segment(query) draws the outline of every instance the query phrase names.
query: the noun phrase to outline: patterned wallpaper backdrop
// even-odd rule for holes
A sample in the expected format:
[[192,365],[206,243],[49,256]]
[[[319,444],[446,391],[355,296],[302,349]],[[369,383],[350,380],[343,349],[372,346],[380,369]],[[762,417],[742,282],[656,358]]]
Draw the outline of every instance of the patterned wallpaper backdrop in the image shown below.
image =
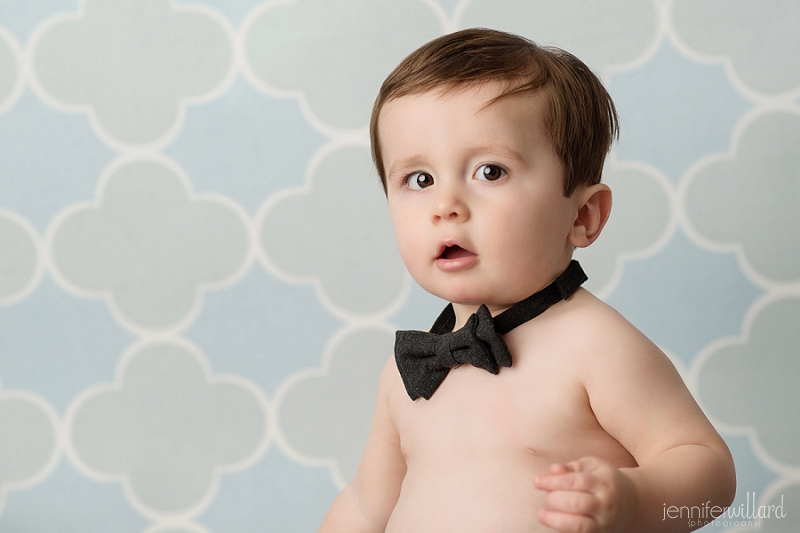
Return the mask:
[[614,214],[600,242],[579,255],[591,278],[589,286],[653,339],[669,355],[735,454],[739,480],[736,504],[783,504],[784,518],[714,524],[709,530],[799,531],[800,516],[800,166],[800,3],[796,0],[114,0],[0,0],[0,531],[110,533],[313,532],[337,492],[353,475],[368,429],[379,370],[391,351],[395,328],[427,328],[443,304],[413,284],[398,258],[380,186],[371,166],[366,129],[371,103],[382,79],[404,55],[433,37],[468,26],[501,28],[566,48],[584,59],[607,83],[622,116],[622,137],[607,165],[605,178],[615,191]]

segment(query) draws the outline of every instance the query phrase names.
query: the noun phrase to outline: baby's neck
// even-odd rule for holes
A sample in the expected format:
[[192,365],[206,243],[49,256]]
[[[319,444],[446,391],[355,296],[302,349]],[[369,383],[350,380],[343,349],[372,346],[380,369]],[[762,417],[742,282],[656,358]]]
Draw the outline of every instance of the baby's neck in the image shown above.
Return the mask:
[[[469,317],[477,311],[480,305],[452,303],[456,318],[456,322],[453,331],[457,330],[464,326]],[[512,305],[498,306],[494,306],[486,304],[493,317],[501,313],[510,307]]]

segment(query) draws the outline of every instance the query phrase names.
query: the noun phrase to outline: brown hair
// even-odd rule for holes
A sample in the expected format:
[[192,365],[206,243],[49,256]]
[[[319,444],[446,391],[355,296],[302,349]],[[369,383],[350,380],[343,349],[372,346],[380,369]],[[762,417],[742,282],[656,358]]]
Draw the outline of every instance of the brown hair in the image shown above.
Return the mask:
[[378,131],[379,115],[384,105],[391,100],[411,94],[417,94],[440,88],[447,90],[469,85],[498,81],[506,84],[506,88],[497,98],[542,89],[548,100],[545,126],[555,151],[565,165],[564,194],[569,197],[579,186],[598,183],[601,177],[604,160],[614,138],[618,137],[618,117],[612,100],[600,81],[582,61],[560,48],[540,46],[525,38],[504,32],[481,28],[471,28],[440,37],[424,45],[406,57],[384,81],[374,104],[370,124],[372,155],[385,192],[387,184]]

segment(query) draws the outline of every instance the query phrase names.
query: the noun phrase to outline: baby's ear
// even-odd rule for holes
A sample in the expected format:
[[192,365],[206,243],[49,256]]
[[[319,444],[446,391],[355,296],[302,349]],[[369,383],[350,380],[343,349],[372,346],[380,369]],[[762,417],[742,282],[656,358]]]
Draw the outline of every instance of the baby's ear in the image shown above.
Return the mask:
[[574,246],[582,248],[588,246],[597,239],[605,224],[610,214],[612,203],[612,196],[611,191],[607,185],[601,183],[578,189],[574,194],[577,210],[577,214],[567,240]]

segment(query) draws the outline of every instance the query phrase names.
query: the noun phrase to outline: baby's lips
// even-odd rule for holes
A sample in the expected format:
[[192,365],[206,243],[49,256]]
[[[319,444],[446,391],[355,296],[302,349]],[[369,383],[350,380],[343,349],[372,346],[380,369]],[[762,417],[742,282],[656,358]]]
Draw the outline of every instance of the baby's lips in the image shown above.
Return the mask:
[[440,245],[439,254],[435,259],[435,263],[439,269],[445,272],[454,272],[463,270],[472,267],[478,260],[477,254],[462,246],[454,241],[446,241]]
[[476,254],[460,245],[459,243],[454,240],[448,240],[440,243],[437,249],[436,259],[450,259],[464,257]]
[[477,255],[472,252],[460,246],[456,245],[451,247],[446,247],[443,251],[440,257],[444,259],[457,259]]

